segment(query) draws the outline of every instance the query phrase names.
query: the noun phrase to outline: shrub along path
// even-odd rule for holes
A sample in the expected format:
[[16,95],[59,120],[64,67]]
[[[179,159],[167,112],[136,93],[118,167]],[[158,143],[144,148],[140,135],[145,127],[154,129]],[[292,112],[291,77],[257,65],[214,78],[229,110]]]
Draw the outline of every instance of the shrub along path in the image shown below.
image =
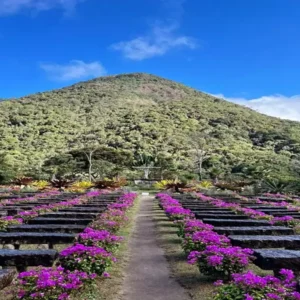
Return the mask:
[[131,255],[126,271],[126,275],[123,290],[123,300],[154,300],[188,300],[190,298],[185,291],[170,275],[169,267],[162,248],[157,244],[156,231],[154,220],[154,216],[153,205],[154,197],[148,196],[141,196],[141,202],[140,209],[137,216],[135,230],[129,242],[129,251]]

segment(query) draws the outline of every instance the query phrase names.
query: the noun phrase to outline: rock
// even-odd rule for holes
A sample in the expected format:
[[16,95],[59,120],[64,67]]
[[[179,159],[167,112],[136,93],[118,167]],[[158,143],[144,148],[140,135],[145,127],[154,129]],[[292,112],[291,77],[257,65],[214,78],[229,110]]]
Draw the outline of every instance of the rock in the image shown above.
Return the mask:
[[48,250],[49,249],[49,245],[47,244],[41,244],[37,246],[37,249],[42,250]]
[[5,244],[4,246],[3,244],[3,249],[14,250],[15,248],[15,246],[11,244]]
[[255,250],[254,255],[257,258],[254,262],[257,266],[264,270],[278,270],[283,268],[298,271],[300,270],[300,251],[294,250],[270,250],[263,249],[259,250]]
[[215,231],[220,234],[233,235],[293,235],[294,233],[293,229],[291,228],[286,227],[282,226],[271,226],[251,227],[244,226],[239,227],[238,226],[234,227],[214,227],[214,231]]
[[235,235],[230,235],[229,237],[233,246],[238,246],[242,247],[258,249],[261,248],[281,248],[296,249],[300,249],[300,236],[296,235],[280,236],[265,235],[257,236]]

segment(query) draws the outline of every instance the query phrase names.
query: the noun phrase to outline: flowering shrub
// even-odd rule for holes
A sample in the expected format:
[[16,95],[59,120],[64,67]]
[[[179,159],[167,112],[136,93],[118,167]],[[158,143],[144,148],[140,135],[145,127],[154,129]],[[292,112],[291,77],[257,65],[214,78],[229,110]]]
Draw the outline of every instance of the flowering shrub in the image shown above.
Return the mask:
[[85,272],[88,274],[92,274],[95,273],[100,276],[103,274],[107,267],[111,266],[116,260],[111,253],[102,248],[95,246],[86,246],[82,244],[76,244],[76,245],[69,247],[64,250],[60,252],[59,259],[62,266],[66,269],[72,271],[77,270]]
[[18,299],[27,300],[35,299],[46,300],[55,300],[53,299],[63,300],[70,299],[70,295],[82,288],[83,284],[95,278],[96,274],[87,275],[87,273],[79,271],[69,272],[71,271],[67,271],[62,267],[60,266],[56,268],[40,268],[26,272],[20,273],[18,277],[19,282],[18,285],[19,289],[17,297]]
[[186,253],[190,253],[192,251],[202,251],[206,249],[206,247],[210,246],[227,247],[230,245],[230,241],[225,235],[221,235],[213,231],[208,230],[204,230],[202,231],[198,231],[196,232],[191,235],[187,235],[184,240],[182,245],[184,250]]
[[114,233],[116,232],[128,222],[128,218],[125,212],[131,207],[132,207],[137,196],[137,193],[127,193],[120,197],[117,203],[112,204],[108,206],[108,210],[100,215],[100,217],[96,219],[93,223],[92,228],[99,230],[107,230]]
[[27,221],[40,215],[48,212],[57,211],[57,210],[69,207],[83,203],[87,201],[84,196],[80,199],[73,199],[66,201],[51,204],[47,205],[41,205],[34,208],[30,211],[23,211],[18,213],[17,218],[21,218],[25,221]]
[[231,300],[235,299],[252,300],[295,300],[300,299],[300,294],[295,291],[296,282],[295,277],[292,271],[284,269],[280,271],[282,278],[280,279],[269,275],[264,277],[259,276],[250,271],[246,273],[242,274],[232,274],[233,281],[225,286],[222,281],[215,282],[218,287],[219,286],[218,290],[216,294],[213,299],[216,300]]
[[168,207],[174,206],[181,207],[181,205],[178,200],[173,199],[172,197],[166,194],[160,193],[155,197],[159,198],[160,202],[160,207],[164,209],[164,210]]
[[185,209],[181,207],[177,206],[170,206],[166,208],[165,211],[167,215],[170,219],[171,220],[175,221],[176,220],[182,220],[186,218],[190,218],[195,216],[193,215],[189,209]]
[[94,229],[101,230],[107,230],[111,232],[115,233],[123,226],[128,222],[128,218],[125,213],[125,211],[116,209],[110,209],[100,215],[93,223],[92,226]]
[[86,194],[87,197],[95,197],[100,196],[100,195],[105,193],[105,191],[100,191],[94,190],[96,191],[91,191],[87,193]]
[[282,226],[280,225],[292,227],[293,228],[299,225],[300,224],[300,220],[294,218],[290,216],[284,216],[282,217],[274,217],[270,222],[271,225],[275,225]]
[[33,211],[22,211],[18,213],[17,218],[21,218],[25,221],[29,220],[38,216],[39,214],[37,212]]
[[250,208],[241,208],[238,212],[248,216],[253,219],[268,220],[272,219],[273,217],[270,215],[264,213],[260,211],[254,210]]
[[55,209],[54,206],[55,205],[48,205],[44,204],[46,205],[40,205],[33,208],[33,211],[37,212],[39,214],[43,214],[49,212],[50,212]]
[[199,220],[193,219],[186,219],[179,223],[177,235],[178,234],[179,237],[185,238],[186,235],[191,235],[196,232],[206,230],[206,231],[213,230],[214,227],[212,225],[206,224]]
[[293,199],[289,196],[284,194],[276,193],[278,194],[268,193],[264,193],[263,196],[271,198],[283,199],[287,200],[291,200]]
[[17,198],[6,200],[1,200],[0,202],[0,206],[4,206],[9,204],[24,203],[35,201],[40,198],[43,198],[51,196],[55,196],[60,194],[60,192],[56,191],[48,191],[50,192],[42,193],[38,193],[36,194],[32,197]]
[[238,214],[245,215],[253,219],[268,220],[270,220],[274,217],[272,216],[264,213],[260,211],[249,208],[243,208],[240,204],[234,203],[228,203],[222,200],[216,199],[209,197],[206,196],[200,193],[196,194],[200,199],[213,205],[220,208],[224,208],[229,209]]
[[10,226],[15,225],[19,225],[23,223],[23,219],[21,218],[15,218],[12,216],[8,216],[0,218],[0,231],[6,231],[7,227]]
[[206,275],[211,275],[216,276],[220,278],[225,278],[230,279],[232,273],[242,272],[248,265],[251,261],[253,252],[251,249],[243,249],[239,247],[227,247],[225,248],[217,246],[207,246],[205,250],[200,252],[198,251],[192,251],[188,258],[188,263],[193,264],[197,264],[199,268],[200,272]]
[[108,231],[104,230],[99,231],[89,227],[84,230],[84,232],[78,235],[78,242],[87,246],[97,246],[103,248],[107,251],[111,252],[115,252],[118,248],[123,238],[112,234]]

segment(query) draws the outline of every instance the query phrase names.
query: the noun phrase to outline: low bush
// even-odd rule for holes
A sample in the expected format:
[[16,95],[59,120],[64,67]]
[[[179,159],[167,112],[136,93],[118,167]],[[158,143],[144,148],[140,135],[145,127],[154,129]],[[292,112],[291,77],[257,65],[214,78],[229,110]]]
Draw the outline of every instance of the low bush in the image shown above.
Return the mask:
[[281,279],[272,276],[268,276],[262,277],[257,275],[250,271],[246,273],[242,274],[233,274],[232,277],[233,279],[231,283],[225,284],[221,281],[216,282],[216,285],[219,286],[218,290],[216,294],[213,299],[216,300],[231,300],[235,299],[252,300],[300,300],[300,294],[295,291],[296,283],[295,276],[291,270],[282,269],[280,272],[281,276]]
[[231,279],[231,275],[234,273],[242,273],[249,264],[253,258],[252,256],[253,252],[251,249],[243,249],[239,247],[234,247],[230,246],[225,248],[213,245],[214,246],[207,246],[205,250],[200,252],[198,251],[192,251],[189,256],[187,261],[191,264],[197,264],[199,268],[200,273],[207,275],[214,276],[220,278],[226,278],[227,280]]
[[82,288],[85,283],[89,282],[96,277],[96,274],[88,274],[84,272],[78,271],[71,272],[66,270],[63,267],[59,266],[56,268],[40,268],[26,272],[20,273],[18,277],[19,284],[22,287],[19,291],[17,297],[18,299],[27,300],[35,299],[40,300],[52,300],[56,299],[61,300],[65,300],[70,299],[70,295],[75,294],[78,290]]
[[69,247],[62,251],[60,253],[59,259],[61,266],[68,270],[72,271],[76,270],[85,272],[90,275],[91,274],[96,274],[101,276],[107,268],[111,266],[116,260],[111,253],[102,248],[95,246],[88,246],[81,244],[76,244],[76,245]]

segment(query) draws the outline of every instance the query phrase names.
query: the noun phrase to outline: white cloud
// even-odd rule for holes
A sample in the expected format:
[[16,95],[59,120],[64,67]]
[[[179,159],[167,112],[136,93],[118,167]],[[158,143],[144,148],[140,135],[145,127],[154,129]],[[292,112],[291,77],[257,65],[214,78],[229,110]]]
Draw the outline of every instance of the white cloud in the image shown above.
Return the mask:
[[214,95],[214,96],[225,99],[232,102],[249,107],[254,110],[264,114],[284,119],[287,119],[296,121],[300,121],[300,95],[296,95],[291,97],[289,97],[282,95],[276,95],[264,96],[255,99],[235,98],[226,97],[222,94]]
[[121,52],[123,56],[129,59],[139,61],[158,56],[162,56],[173,49],[178,48],[183,48],[194,49],[197,47],[195,38],[185,35],[179,34],[181,20],[184,13],[184,8],[183,6],[186,0],[160,0],[165,16],[162,20],[157,20],[151,27],[148,33],[143,34],[133,39],[119,42],[111,45],[111,49]]
[[100,62],[95,61],[95,62],[88,63],[78,60],[72,60],[67,64],[63,65],[57,64],[48,64],[44,63],[40,64],[41,69],[45,71],[51,79],[59,81],[68,81],[75,80],[84,79],[101,76],[107,74],[105,69]]
[[56,8],[61,8],[68,14],[73,11],[76,6],[79,2],[86,1],[84,0],[0,0],[0,15],[10,15],[18,13],[24,10],[31,10],[39,12],[40,11],[44,11]]
[[185,47],[190,49],[194,49],[196,47],[196,43],[194,39],[188,36],[175,34],[178,26],[174,25],[166,26],[161,26],[155,25],[149,34],[140,36],[134,39],[127,41],[123,41],[112,45],[112,49],[122,52],[122,53],[126,58],[139,61],[157,56],[161,56],[165,54],[170,50],[174,48]]

